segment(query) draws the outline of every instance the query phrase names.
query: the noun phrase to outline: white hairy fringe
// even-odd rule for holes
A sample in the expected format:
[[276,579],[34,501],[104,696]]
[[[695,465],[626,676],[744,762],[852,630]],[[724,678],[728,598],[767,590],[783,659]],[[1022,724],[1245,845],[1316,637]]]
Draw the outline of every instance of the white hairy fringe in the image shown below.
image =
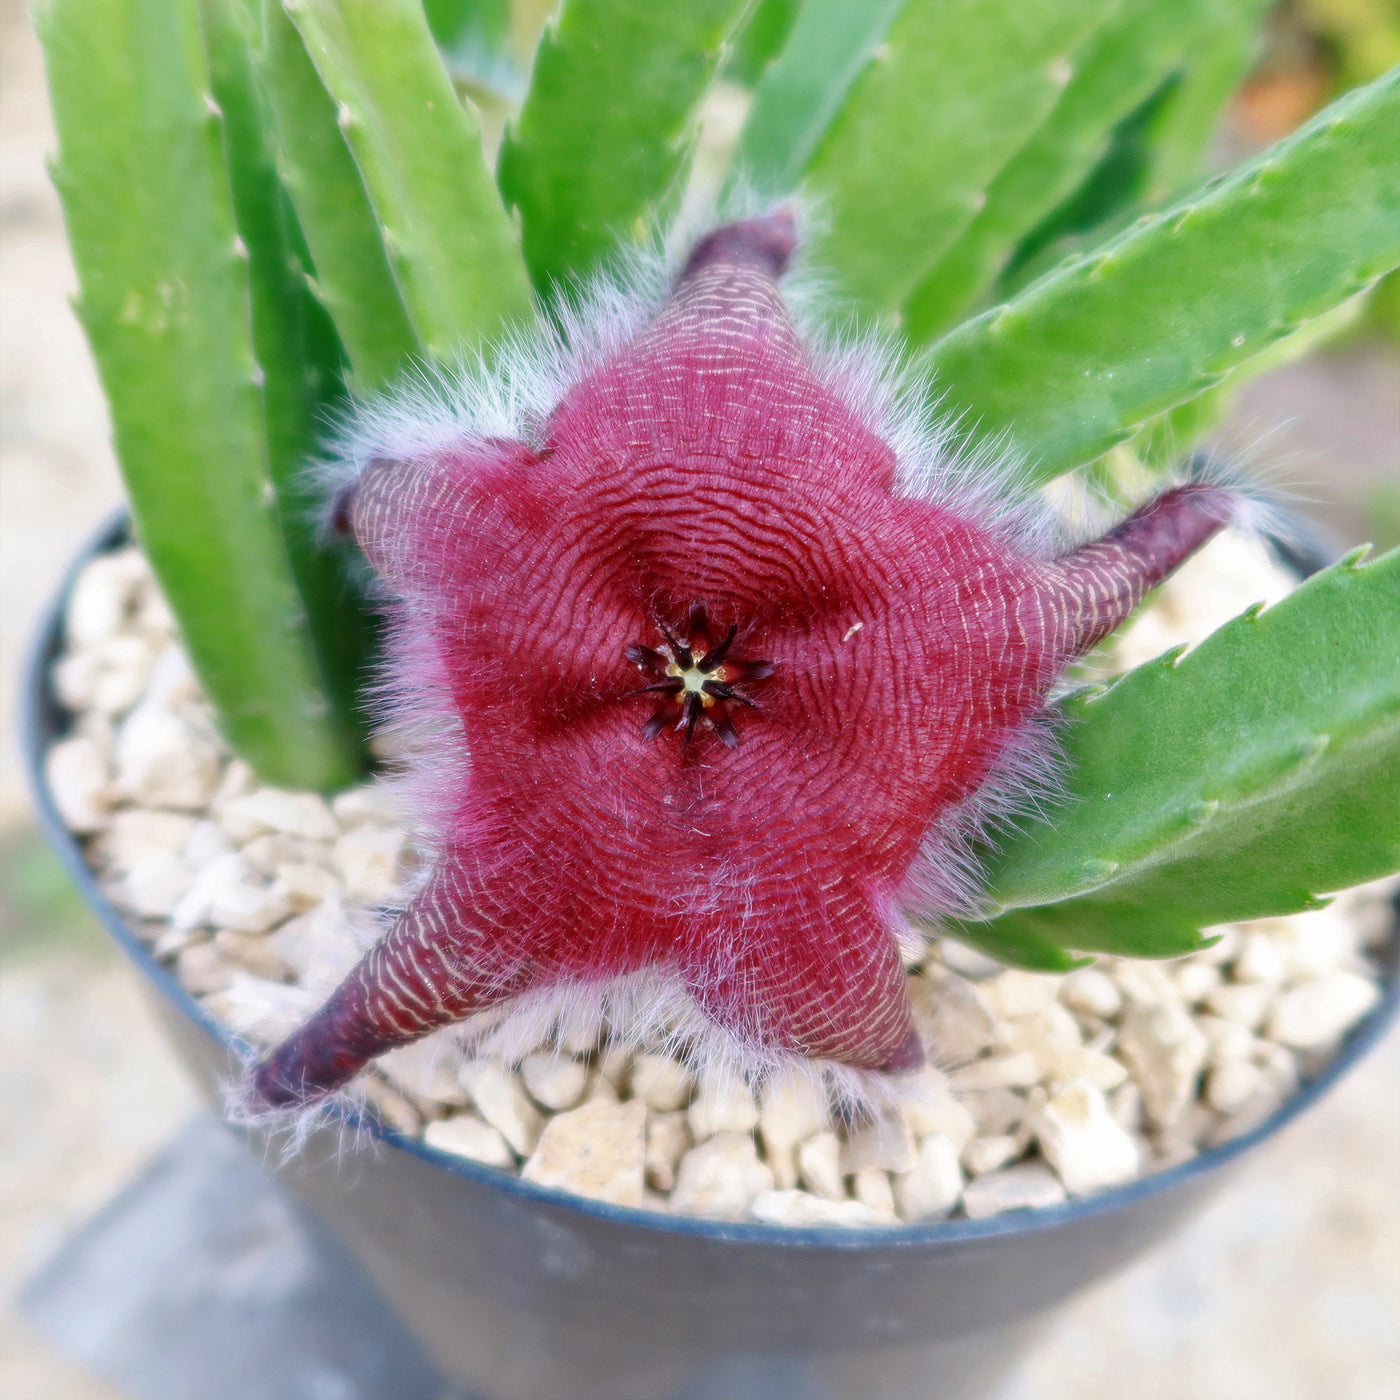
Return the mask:
[[[358,405],[337,424],[330,456],[320,467],[327,499],[377,459],[429,461],[466,440],[513,438],[538,449],[549,414],[572,387],[627,348],[667,300],[686,253],[701,229],[672,230],[667,237],[618,259],[607,272],[559,289],[533,326],[512,329],[488,361],[479,354],[448,369],[417,367],[383,395]],[[900,487],[908,495],[940,504],[992,531],[1023,557],[1046,558],[1067,545],[1065,524],[1002,441],[968,449],[967,423],[939,415],[924,368],[889,336],[863,330],[850,318],[831,317],[822,280],[800,257],[782,285],[790,311],[823,381],[897,454]],[[674,970],[655,968],[604,983],[569,981],[532,991],[424,1039],[419,1063],[427,1074],[436,1058],[491,1057],[514,1063],[530,1052],[574,1053],[602,1041],[671,1053],[702,1077],[741,1076],[754,1085],[789,1074],[807,1079],[854,1117],[928,1091],[927,1078],[880,1075],[764,1048],[724,1030],[699,1012]],[[389,603],[391,648],[372,697],[395,751],[402,812],[418,823],[413,835],[429,856],[441,847],[452,800],[470,781],[470,754],[437,656],[406,603]],[[1006,746],[980,790],[937,820],[896,898],[900,907],[926,928],[949,916],[976,916],[982,908],[982,871],[975,851],[1013,820],[1046,814],[1060,795],[1058,748],[1049,719],[1028,726]],[[291,1152],[327,1122],[357,1121],[340,1094],[329,1109],[294,1114],[285,1138]],[[241,1122],[266,1122],[243,1100],[232,1105]],[[1228,469],[1219,469],[1220,484],[1240,489]],[[404,673],[416,677],[411,695],[396,680]],[[1261,500],[1258,519],[1273,524]]]
[[265,1166],[285,1166],[295,1159],[304,1165],[317,1165],[311,1154],[314,1149],[323,1159],[338,1166],[366,1151],[378,1152],[381,1143],[371,1124],[363,1076],[337,1093],[307,1105],[275,1109],[260,1102],[252,1088],[252,1075],[262,1055],[240,1039],[232,1044],[241,1059],[241,1072],[222,1083],[223,1116],[232,1126],[244,1130],[245,1136],[261,1143]]

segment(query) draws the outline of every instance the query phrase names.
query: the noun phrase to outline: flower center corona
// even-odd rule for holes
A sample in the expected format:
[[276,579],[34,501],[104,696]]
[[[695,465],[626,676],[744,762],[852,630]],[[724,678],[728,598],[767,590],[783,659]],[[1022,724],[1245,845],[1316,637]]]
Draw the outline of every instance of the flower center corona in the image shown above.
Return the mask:
[[642,671],[656,677],[653,683],[625,694],[623,698],[650,695],[662,696],[659,706],[641,728],[644,740],[651,741],[667,726],[684,731],[683,747],[688,744],[702,715],[722,743],[734,750],[741,740],[728,709],[733,703],[757,710],[761,706],[737,687],[772,676],[775,665],[767,660],[735,660],[730,654],[737,632],[737,624],[731,624],[721,641],[715,646],[705,605],[697,601],[690,609],[684,643],[657,617],[656,622],[664,643],[657,649],[638,642],[628,646],[624,655]]

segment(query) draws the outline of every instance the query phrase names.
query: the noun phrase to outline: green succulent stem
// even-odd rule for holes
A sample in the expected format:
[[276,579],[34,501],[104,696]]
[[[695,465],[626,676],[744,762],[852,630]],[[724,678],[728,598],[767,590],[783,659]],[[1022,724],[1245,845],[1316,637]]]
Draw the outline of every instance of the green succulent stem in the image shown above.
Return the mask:
[[263,39],[257,54],[262,81],[274,116],[277,138],[276,157],[280,178],[291,197],[313,261],[310,287],[331,317],[345,349],[352,387],[362,391],[380,388],[398,377],[423,350],[404,303],[382,240],[376,215],[338,120],[335,101],[323,85],[297,31],[278,0],[264,0]]
[[419,343],[428,356],[445,361],[489,347],[508,324],[533,318],[532,300],[518,243],[484,159],[477,115],[459,99],[440,59],[419,0],[283,0],[320,78],[336,105],[336,120],[353,154],[379,226],[380,237]]
[[973,941],[989,935],[1005,953],[1023,939],[1033,953],[1045,945],[1140,956],[1176,956],[1198,946],[1210,925],[1317,908],[1325,894],[1400,870],[1400,550],[1364,563],[1364,549],[1315,576],[1274,607],[1249,609],[1183,656],[1180,649],[1065,701],[1068,796],[1048,821],[1029,823],[1006,842],[990,864],[991,896],[1007,913],[965,931]]
[[1141,423],[1216,386],[1230,369],[1350,297],[1400,263],[1400,165],[1392,153],[1400,110],[1400,69],[1339,100],[1292,136],[1241,169],[1040,280],[1013,299],[956,328],[932,346],[928,366],[943,410],[964,419],[974,441],[998,440],[1023,455],[1040,481],[1090,461],[1134,433]]
[[540,41],[526,102],[506,133],[499,156],[498,179],[507,200],[520,213],[525,257],[539,291],[587,274],[617,250],[646,240],[678,202],[698,136],[698,108],[721,70],[726,43],[748,9],[749,0],[688,0],[683,4],[657,4],[652,0],[565,0]]
[[1111,0],[942,0],[903,6],[806,162],[805,175],[822,212],[822,228],[813,256],[835,274],[843,291],[869,310],[892,312],[900,306],[925,273],[975,217],[996,174],[1047,118],[1073,74],[1072,55],[1112,10]]
[[38,13],[60,146],[55,174],[81,284],[77,304],[110,405],[116,444],[139,535],[179,621],[189,653],[230,741],[268,781],[325,791],[350,781],[360,768],[358,740],[330,695],[289,556],[270,462],[264,373],[255,358],[248,249],[236,225],[224,144],[224,116],[211,91],[196,0],[54,0]]

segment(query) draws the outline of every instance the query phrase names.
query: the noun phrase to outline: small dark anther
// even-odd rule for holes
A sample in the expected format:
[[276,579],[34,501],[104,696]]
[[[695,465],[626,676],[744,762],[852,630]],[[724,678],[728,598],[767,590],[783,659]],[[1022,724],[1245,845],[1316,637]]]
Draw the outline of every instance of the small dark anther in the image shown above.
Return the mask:
[[716,735],[725,746],[731,750],[735,750],[739,747],[740,737],[734,725],[721,705],[717,705],[710,711],[710,720]]
[[638,641],[623,648],[628,661],[658,678],[641,688],[624,692],[619,699],[658,694],[669,697],[643,726],[641,735],[649,742],[670,724],[683,733],[682,749],[689,745],[702,716],[718,738],[729,750],[737,748],[742,737],[726,707],[729,701],[756,710],[763,708],[736,687],[746,679],[762,679],[774,674],[774,663],[764,660],[730,663],[727,659],[738,635],[738,623],[730,623],[718,645],[712,647],[713,634],[706,605],[701,600],[690,605],[684,642],[659,615],[654,615],[656,627],[664,639],[670,655]]
[[657,622],[658,627],[666,641],[671,648],[677,665],[684,669],[690,669],[694,663],[693,656],[689,647],[681,643],[659,618]]
[[684,688],[684,682],[678,678],[674,678],[623,693],[620,698],[629,698],[640,695],[654,693],[679,694]]
[[706,654],[704,667],[705,671],[712,671],[723,663],[737,635],[737,624],[731,624],[728,629],[724,638],[717,648],[713,652]]
[[649,668],[659,673],[664,674],[669,661],[659,652],[640,643],[633,643],[626,648],[624,654],[629,661],[638,666]]
[[686,698],[684,710],[684,737],[682,743],[683,749],[689,745],[693,736],[696,725],[702,711],[702,705],[698,696],[690,695]]

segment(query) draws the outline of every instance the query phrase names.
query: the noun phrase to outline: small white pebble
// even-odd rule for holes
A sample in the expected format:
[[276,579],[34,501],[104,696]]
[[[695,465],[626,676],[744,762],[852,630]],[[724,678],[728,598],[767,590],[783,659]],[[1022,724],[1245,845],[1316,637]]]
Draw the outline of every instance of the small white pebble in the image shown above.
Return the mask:
[[1130,1006],[1124,1017],[1118,1051],[1141,1090],[1147,1119],[1159,1130],[1172,1127],[1191,1103],[1210,1048],[1204,1036],[1177,1000],[1153,1006],[1139,1002]]
[[227,830],[250,833],[246,840],[267,831],[310,840],[333,841],[340,835],[338,824],[324,799],[312,793],[292,792],[270,787],[262,787],[226,802],[219,818]]
[[917,1152],[912,1132],[902,1112],[886,1111],[861,1120],[850,1128],[841,1154],[841,1172],[850,1176],[871,1169],[883,1171],[901,1172],[909,1170],[916,1160]]
[[88,852],[99,867],[107,867],[122,875],[153,855],[180,855],[195,827],[195,819],[178,812],[149,812],[142,808],[126,808],[112,813],[112,819],[88,848]]
[[618,1043],[608,1042],[603,1047],[596,1061],[596,1067],[598,1074],[620,1092],[629,1081],[633,1060],[633,1052],[629,1047]]
[[1195,1017],[1196,1024],[1208,1041],[1210,1064],[1217,1065],[1231,1061],[1251,1058],[1259,1044],[1259,1040],[1247,1027],[1232,1020],[1209,1014],[1200,1014]]
[[186,948],[209,940],[207,931],[202,929],[179,929],[171,925],[167,924],[160,928],[151,947],[153,956],[161,960],[172,958]]
[[225,929],[216,932],[212,941],[230,962],[257,978],[279,983],[291,975],[291,969],[268,938]]
[[800,1180],[807,1190],[818,1196],[831,1200],[846,1199],[847,1193],[841,1166],[842,1144],[834,1132],[822,1131],[799,1145],[797,1156]]
[[1062,981],[1060,995],[1063,1002],[1076,1013],[1110,1021],[1119,1014],[1122,1008],[1122,996],[1112,979],[1095,967],[1086,967],[1069,973]]
[[1264,1072],[1267,1082],[1280,1097],[1286,1097],[1296,1092],[1300,1081],[1300,1074],[1297,1055],[1283,1045],[1261,1042],[1258,1047],[1254,1059]]
[[772,1172],[759,1158],[754,1140],[748,1133],[721,1131],[693,1148],[680,1160],[670,1204],[676,1212],[713,1218],[738,1219],[747,1214],[754,1199],[761,1193],[774,1189]]
[[658,1112],[673,1111],[684,1107],[690,1098],[693,1085],[690,1075],[684,1065],[667,1055],[651,1053],[637,1055],[631,1066],[631,1093]]
[[910,1222],[945,1218],[957,1205],[963,1192],[964,1180],[956,1145],[944,1135],[934,1133],[920,1140],[917,1159],[909,1171],[896,1175],[894,1183],[894,1193],[897,1210],[904,1219]]
[[184,862],[193,873],[220,856],[231,853],[234,848],[221,828],[212,820],[202,819],[195,822],[191,828],[182,850]]
[[455,1070],[456,1044],[440,1035],[431,1036],[397,1047],[378,1057],[375,1063],[381,1072],[391,1078],[399,1088],[414,1096],[451,1107],[465,1107],[470,1099],[461,1085]]
[[356,927],[342,906],[335,900],[316,907],[306,914],[290,919],[269,935],[279,954],[292,967],[303,984],[329,992],[360,959],[363,949]]
[[854,1198],[882,1216],[892,1220],[897,1212],[889,1174],[873,1167],[854,1174],[852,1185]]
[[1180,1002],[1180,994],[1175,983],[1161,964],[1143,960],[1123,960],[1116,963],[1111,974],[1121,994],[1128,1003],[1152,1007],[1160,1005],[1174,1005]]
[[136,548],[124,548],[95,557],[83,566],[74,583],[65,612],[65,636],[70,648],[76,649],[96,644],[122,631],[141,590],[150,578],[149,566]]
[[106,826],[113,799],[106,750],[91,737],[75,736],[51,745],[45,756],[45,775],[56,806],[69,829],[79,834],[89,834]]
[[1157,1131],[1154,1137],[1154,1149],[1158,1156],[1158,1165],[1173,1165],[1197,1155],[1201,1147],[1207,1144],[1221,1121],[1221,1116],[1203,1101],[1194,1100],[1174,1123]]
[[287,863],[276,866],[274,873],[278,882],[286,892],[294,912],[303,913],[342,894],[343,889],[338,879],[321,866],[301,863]]
[[794,1188],[761,1192],[755,1197],[750,1208],[752,1218],[761,1223],[798,1228],[832,1226],[854,1228],[887,1226],[895,1222],[892,1218],[855,1200],[847,1199],[833,1201]]
[[998,1134],[990,1136],[975,1138],[965,1146],[961,1154],[962,1164],[970,1176],[980,1176],[1003,1168],[1023,1155],[1026,1144],[1020,1135],[1006,1134]]
[[1241,983],[1261,982],[1276,983],[1284,979],[1285,965],[1275,939],[1266,933],[1255,931],[1246,934],[1239,954],[1231,969],[1234,980]]
[[795,1188],[799,1178],[795,1149],[801,1141],[826,1127],[829,1121],[829,1109],[826,1096],[819,1082],[808,1076],[792,1073],[771,1078],[764,1083],[760,1095],[759,1129],[763,1144],[764,1158],[773,1170],[776,1188],[783,1189]]
[[1003,1088],[1029,1087],[1040,1082],[1041,1070],[1032,1054],[1023,1052],[1007,1052],[990,1055],[953,1070],[949,1073],[949,1080],[955,1091],[964,1092]]
[[202,703],[203,698],[199,685],[183,648],[177,644],[169,643],[157,654],[142,705],[177,711],[189,705]]
[[901,1111],[914,1137],[919,1140],[932,1134],[940,1134],[951,1140],[959,1151],[975,1135],[976,1127],[972,1114],[966,1105],[952,1094],[944,1077],[929,1065],[905,1080],[910,1097],[901,1104]]
[[1379,987],[1370,979],[1353,973],[1340,971],[1325,974],[1302,983],[1283,995],[1273,1012],[1267,1028],[1268,1038],[1292,1049],[1308,1049],[1326,1045],[1342,1036],[1374,1007],[1380,999]]
[[939,977],[917,975],[908,979],[910,1002],[916,1025],[933,1050],[933,1056],[940,1065],[949,1066],[967,1062],[986,1050],[1004,1043],[1004,1031],[996,1016],[973,984],[956,975],[945,972]]
[[234,757],[226,764],[212,804],[213,813],[216,819],[219,813],[228,802],[252,792],[258,787],[258,780],[247,763],[241,759]]
[[751,1092],[742,1079],[733,1074],[715,1073],[702,1078],[688,1111],[689,1126],[698,1143],[720,1132],[749,1133],[758,1125],[758,1109]]
[[1115,1120],[1101,1091],[1088,1081],[1074,1081],[1052,1096],[1037,1116],[1036,1133],[1042,1153],[1071,1195],[1083,1195],[1136,1178],[1141,1167],[1136,1139]]
[[499,1130],[513,1149],[522,1156],[528,1156],[538,1143],[544,1123],[542,1116],[530,1101],[517,1076],[499,1062],[491,1060],[469,1060],[460,1067],[458,1074],[459,1081],[484,1119]]
[[133,710],[120,727],[115,744],[115,788],[138,805],[203,812],[212,798],[220,780],[221,749],[174,713],[143,703]]
[[589,1082],[585,1091],[584,1102],[591,1102],[596,1100],[616,1103],[621,1101],[621,1097],[614,1083],[595,1069],[590,1074]]
[[272,878],[282,865],[303,863],[329,866],[330,850],[326,843],[314,842],[278,833],[264,833],[244,843],[240,848],[244,857],[261,874]]
[[423,1141],[432,1148],[498,1168],[509,1169],[514,1167],[516,1159],[504,1137],[495,1127],[472,1115],[459,1114],[428,1123],[423,1132]]
[[1129,1080],[1110,1094],[1108,1099],[1110,1110],[1116,1122],[1127,1131],[1136,1134],[1140,1131],[1143,1121],[1143,1112],[1141,1091],[1133,1081]]
[[120,906],[146,919],[169,919],[189,889],[193,878],[184,861],[172,854],[160,852],[136,863],[113,890],[114,901]]
[[[1008,1034],[1009,1050],[1031,1054],[1038,1069],[1038,1080],[1048,1084],[1063,1084],[1075,1079],[1086,1079],[1104,1091],[1114,1089],[1128,1077],[1123,1065],[1104,1053],[1084,1046],[1079,1042],[1077,1023],[1074,1027],[1074,1038],[1050,1032],[1040,1013],[1011,1023]],[[1073,1016],[1057,1005],[1052,1009],[1061,1012],[1073,1025]]]
[[975,982],[980,982],[997,974],[1003,969],[1003,964],[976,949],[945,936],[937,942],[939,957],[944,965],[959,975]]
[[264,933],[291,914],[291,903],[285,891],[278,885],[265,882],[239,853],[232,853],[217,858],[197,873],[191,886],[174,911],[171,921],[182,927],[202,926],[227,928],[246,933]]
[[1219,1064],[1207,1074],[1204,1085],[1204,1098],[1214,1109],[1226,1114],[1234,1114],[1243,1108],[1266,1084],[1265,1072],[1256,1064],[1246,1059],[1235,1059]]
[[678,1111],[649,1114],[647,1122],[646,1145],[646,1176],[649,1185],[661,1193],[673,1190],[680,1161],[693,1144],[684,1112]]
[[1249,1029],[1256,1029],[1261,1025],[1276,997],[1276,987],[1268,982],[1223,983],[1210,991],[1205,999],[1205,1005],[1214,1014]]
[[392,902],[401,896],[403,881],[403,865],[407,852],[407,838],[402,831],[365,825],[353,828],[336,840],[333,856],[334,868],[352,897],[370,903]]
[[993,1013],[1004,1019],[1014,1019],[1035,1014],[1055,1002],[1059,991],[1059,978],[1053,975],[1036,973],[1014,968],[1008,968],[979,986],[978,990]]
[[762,1088],[758,1125],[767,1148],[794,1148],[802,1141],[827,1127],[829,1120],[829,1110],[826,1097],[820,1086],[810,1078],[799,1074],[788,1074],[768,1081]]
[[96,664],[92,673],[90,698],[86,702],[102,714],[116,717],[126,713],[140,700],[145,691],[158,654],[156,648],[147,639],[132,635],[118,635],[101,644],[96,650]]
[[551,1117],[545,1124],[537,1146],[520,1173],[524,1179],[618,1205],[641,1208],[645,1201],[646,1106],[638,1101],[620,1103],[599,1099]]
[[1323,912],[1333,912],[1347,924],[1352,945],[1359,950],[1364,949],[1380,952],[1387,944],[1395,929],[1397,902],[1400,898],[1400,874],[1378,880],[1342,893],[1327,911],[1318,911],[1306,917],[1313,919]]
[[236,970],[213,942],[192,944],[179,952],[176,962],[176,974],[182,986],[193,995],[198,996],[225,990],[232,982]]
[[367,1100],[377,1116],[392,1130],[406,1137],[417,1138],[423,1130],[423,1120],[417,1109],[403,1096],[381,1081],[370,1077],[365,1083],[364,1090]]
[[1202,1137],[1201,1145],[1208,1148],[1216,1147],[1254,1130],[1277,1111],[1285,1100],[1270,1087],[1266,1085],[1247,1100],[1237,1111],[1214,1122]]
[[526,1089],[534,1100],[547,1110],[560,1111],[571,1108],[580,1102],[587,1086],[588,1070],[585,1064],[569,1056],[547,1053],[537,1053],[526,1056],[521,1063],[521,1076]]
[[137,630],[150,636],[153,641],[167,643],[174,641],[178,630],[178,622],[164,596],[152,576],[139,593],[132,623]]
[[1186,1003],[1193,1005],[1200,1003],[1222,980],[1220,969],[1212,964],[1187,959],[1175,965],[1173,976],[1178,990]]
[[218,994],[220,1001],[219,1019],[237,1034],[263,1045],[275,1044],[293,1032],[315,1010],[319,999],[302,988],[258,977],[236,968],[227,987]]
[[970,1219],[982,1219],[1011,1210],[1028,1208],[1041,1209],[1063,1203],[1066,1199],[1065,1187],[1046,1164],[1036,1161],[1017,1164],[1004,1170],[979,1177],[968,1183],[961,1198],[964,1210]]
[[[92,713],[103,663],[101,655],[95,650],[70,653],[60,658],[53,666],[50,674],[54,691],[58,699],[67,709],[75,714]],[[132,703],[138,697],[133,694]]]
[[[1342,896],[1326,907],[1304,913],[1259,921],[1247,927],[1269,935],[1283,962],[1286,980],[1297,982],[1334,970],[1351,970],[1363,942],[1362,915],[1366,902]],[[1385,905],[1389,929],[1394,925],[1393,906]]]
[[331,800],[331,811],[339,825],[346,829],[369,822],[382,825],[395,825],[402,815],[397,804],[381,785],[369,784],[339,793]]
[[977,1135],[987,1136],[1009,1132],[1021,1124],[1027,1115],[1028,1103],[1026,1095],[1011,1089],[995,1089],[986,1091],[962,1094],[961,1100],[973,1117]]

